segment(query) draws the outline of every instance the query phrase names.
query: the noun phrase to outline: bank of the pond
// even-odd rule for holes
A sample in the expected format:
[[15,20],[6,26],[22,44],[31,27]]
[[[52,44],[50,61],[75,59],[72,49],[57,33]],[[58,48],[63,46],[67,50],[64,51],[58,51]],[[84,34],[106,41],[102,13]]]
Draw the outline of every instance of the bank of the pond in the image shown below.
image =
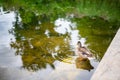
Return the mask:
[[101,61],[92,77],[91,80],[119,80],[120,78],[120,61],[119,63],[120,59],[120,48],[119,50],[120,46],[120,29],[119,29],[111,44],[108,49]]
[[[30,12],[36,13],[37,15],[46,14],[48,16],[52,16],[52,20],[54,19],[56,15],[62,16],[66,16],[67,13],[67,15],[70,14],[75,14],[76,17],[89,16],[99,16],[104,18],[108,20],[116,21],[120,21],[120,13],[119,15],[120,11],[119,9],[120,7],[120,1],[118,0],[53,0],[55,1],[49,0],[50,1],[46,0],[31,0],[27,1],[23,0],[6,0],[8,1],[1,0],[0,2],[0,6],[2,6],[7,10],[13,10],[20,11],[18,10],[23,9],[29,13]],[[57,14],[54,14],[55,13]]]

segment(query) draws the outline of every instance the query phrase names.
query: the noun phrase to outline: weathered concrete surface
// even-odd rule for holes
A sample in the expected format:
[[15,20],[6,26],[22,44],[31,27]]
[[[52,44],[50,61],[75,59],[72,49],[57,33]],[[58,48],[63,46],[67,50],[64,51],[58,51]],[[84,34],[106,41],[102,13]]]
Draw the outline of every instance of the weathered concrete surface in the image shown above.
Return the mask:
[[103,58],[98,66],[91,79],[92,80],[120,80],[120,29],[119,29],[116,35],[110,45]]

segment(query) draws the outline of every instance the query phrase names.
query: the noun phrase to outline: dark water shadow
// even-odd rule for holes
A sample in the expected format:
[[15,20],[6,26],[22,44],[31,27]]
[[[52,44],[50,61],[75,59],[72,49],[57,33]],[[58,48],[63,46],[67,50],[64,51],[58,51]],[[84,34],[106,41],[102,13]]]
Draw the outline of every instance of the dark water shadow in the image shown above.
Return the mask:
[[91,65],[91,64],[89,59],[87,58],[85,58],[77,57],[75,61],[76,67],[76,68],[81,69],[88,70],[89,71],[95,68]]

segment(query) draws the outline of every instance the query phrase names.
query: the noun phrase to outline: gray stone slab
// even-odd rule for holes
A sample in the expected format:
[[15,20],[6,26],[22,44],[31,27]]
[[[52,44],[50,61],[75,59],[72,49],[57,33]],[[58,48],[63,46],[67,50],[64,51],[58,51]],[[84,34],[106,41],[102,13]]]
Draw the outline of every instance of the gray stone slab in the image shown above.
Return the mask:
[[112,42],[111,43],[104,56],[97,68],[92,77],[91,80],[120,80],[120,29],[119,29]]

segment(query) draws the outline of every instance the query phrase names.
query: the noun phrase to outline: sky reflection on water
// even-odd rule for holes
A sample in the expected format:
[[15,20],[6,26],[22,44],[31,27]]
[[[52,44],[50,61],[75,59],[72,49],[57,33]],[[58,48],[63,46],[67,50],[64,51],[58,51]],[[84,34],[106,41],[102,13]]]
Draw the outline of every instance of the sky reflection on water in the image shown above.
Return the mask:
[[9,39],[13,39],[14,42],[15,40],[13,35],[8,33],[8,32],[13,26],[13,24],[12,24],[15,20],[15,16],[14,12],[10,12],[12,13],[0,15],[0,37],[1,35],[0,44],[0,56],[1,54],[0,59],[0,66],[13,67],[18,67],[22,66],[21,57],[22,56],[15,56],[14,52],[15,52],[12,48],[11,50],[10,44],[11,40]]

